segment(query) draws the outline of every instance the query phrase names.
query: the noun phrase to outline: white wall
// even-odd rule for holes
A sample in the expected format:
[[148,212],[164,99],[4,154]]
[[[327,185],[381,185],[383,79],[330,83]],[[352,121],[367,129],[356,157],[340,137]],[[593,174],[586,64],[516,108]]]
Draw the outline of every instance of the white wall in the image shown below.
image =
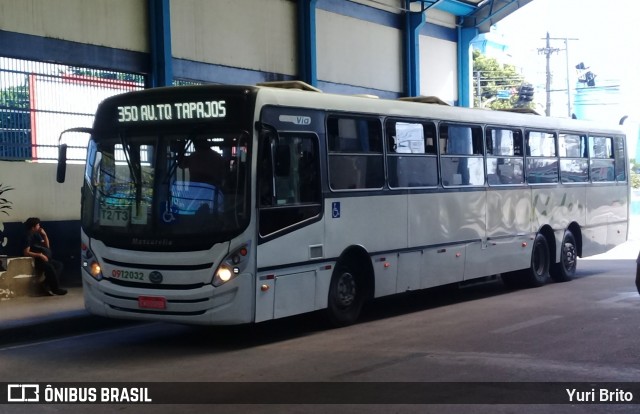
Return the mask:
[[0,222],[23,222],[30,217],[38,217],[44,221],[80,220],[80,192],[85,165],[69,164],[67,169],[66,182],[62,184],[56,182],[56,173],[57,163],[40,163],[0,161],[0,184],[14,189],[4,193],[2,197],[12,202],[12,209],[8,210],[9,215],[0,214]]
[[402,34],[400,30],[329,12],[317,10],[317,43],[318,79],[330,82],[398,92],[402,91],[403,87],[402,60]]
[[457,71],[457,43],[425,36],[421,36],[420,41],[420,94],[427,96],[436,96],[452,105],[458,98]]
[[[292,0],[170,0],[172,53],[175,58],[233,69],[250,70],[296,77],[297,73],[297,2]],[[400,14],[405,6],[404,0],[357,0],[353,1],[341,0],[332,11],[318,8],[316,12],[317,76],[319,81],[403,94],[403,29],[393,27],[385,13]],[[108,47],[119,50],[148,52],[148,0],[0,0],[0,30]],[[421,35],[420,45],[421,63],[421,95],[433,94],[451,102],[457,99],[456,42]],[[429,9],[427,13],[427,22],[451,29],[455,27],[455,17],[447,13]],[[378,23],[370,20],[376,13],[384,13]],[[340,14],[342,8],[355,17]],[[220,81],[229,82],[232,75]]]
[[172,45],[174,57],[201,62],[212,63],[228,66],[292,75],[296,73],[297,6],[295,2],[283,0],[256,1],[252,0],[172,0],[170,4],[171,12]]
[[147,0],[0,0],[0,29],[2,30],[96,45],[143,52],[148,51]]

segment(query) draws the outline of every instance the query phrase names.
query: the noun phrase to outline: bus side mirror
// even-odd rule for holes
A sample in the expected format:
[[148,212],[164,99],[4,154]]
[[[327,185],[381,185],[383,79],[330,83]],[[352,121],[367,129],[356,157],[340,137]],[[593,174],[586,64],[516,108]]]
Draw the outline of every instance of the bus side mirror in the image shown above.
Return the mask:
[[58,150],[58,161],[56,178],[58,183],[64,183],[66,178],[66,173],[67,151],[67,144],[60,144]]

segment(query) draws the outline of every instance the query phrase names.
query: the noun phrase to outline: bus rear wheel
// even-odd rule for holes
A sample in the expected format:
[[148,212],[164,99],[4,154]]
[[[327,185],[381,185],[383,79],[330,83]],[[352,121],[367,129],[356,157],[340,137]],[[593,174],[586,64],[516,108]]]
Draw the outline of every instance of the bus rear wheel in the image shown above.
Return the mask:
[[329,323],[333,326],[346,326],[355,323],[359,316],[363,306],[364,300],[364,288],[362,278],[346,264],[337,264],[333,273],[329,289],[327,315]]
[[575,274],[577,266],[577,247],[575,239],[571,231],[567,230],[564,235],[560,253],[560,260],[558,263],[554,263],[551,268],[551,278],[557,282],[565,282],[571,280]]

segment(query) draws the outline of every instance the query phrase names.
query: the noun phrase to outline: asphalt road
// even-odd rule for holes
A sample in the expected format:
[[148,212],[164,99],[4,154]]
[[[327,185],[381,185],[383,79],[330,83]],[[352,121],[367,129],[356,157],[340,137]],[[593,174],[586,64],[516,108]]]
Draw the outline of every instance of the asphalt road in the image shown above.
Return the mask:
[[[640,297],[634,287],[635,262],[628,260],[580,260],[577,277],[573,281],[525,290],[509,291],[498,281],[457,290],[436,289],[377,300],[366,311],[361,322],[348,328],[326,329],[315,313],[251,326],[206,328],[157,323],[114,326],[66,337],[0,347],[0,374],[2,383],[81,383],[89,387],[109,381],[128,383],[166,382],[151,390],[156,402],[174,398],[177,405],[73,405],[57,404],[29,405],[17,404],[0,406],[0,413],[65,412],[183,413],[187,412],[360,413],[638,413],[640,406],[640,365]],[[554,382],[575,383],[586,400],[602,386],[620,387],[628,383],[635,404],[586,404],[581,402],[547,405],[558,393],[565,394],[565,383],[555,388]],[[183,405],[187,402],[210,402],[224,392],[234,404]],[[415,393],[434,393],[443,397],[431,399]],[[273,404],[235,404],[255,401]],[[419,405],[414,402],[448,403]]]

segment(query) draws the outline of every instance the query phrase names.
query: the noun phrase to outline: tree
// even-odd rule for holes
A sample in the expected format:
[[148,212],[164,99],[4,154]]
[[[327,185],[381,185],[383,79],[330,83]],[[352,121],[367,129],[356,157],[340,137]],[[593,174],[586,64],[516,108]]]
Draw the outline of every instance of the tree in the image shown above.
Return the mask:
[[[519,95],[519,91],[526,82],[524,77],[516,71],[515,66],[506,64],[499,63],[495,58],[491,58],[484,55],[479,50],[473,50],[474,93],[474,106],[478,107],[496,109],[508,109],[518,107],[522,107],[529,108],[533,107],[533,102],[524,100]],[[506,99],[499,97],[499,93],[509,95]]]
[[0,90],[0,157],[5,158],[30,158],[31,154],[31,118],[29,92],[29,88],[26,80],[24,85],[13,86]]

